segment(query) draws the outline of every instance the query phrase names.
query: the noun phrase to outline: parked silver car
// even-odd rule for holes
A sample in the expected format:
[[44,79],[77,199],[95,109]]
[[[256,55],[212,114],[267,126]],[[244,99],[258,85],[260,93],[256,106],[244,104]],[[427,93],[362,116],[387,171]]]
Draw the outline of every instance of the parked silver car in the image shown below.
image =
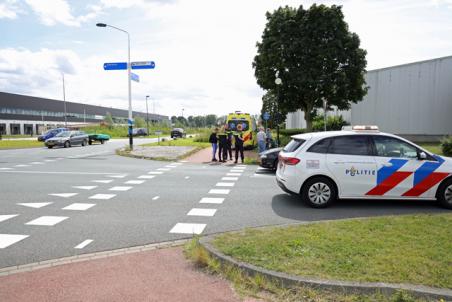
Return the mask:
[[85,132],[81,131],[65,131],[58,134],[54,137],[50,138],[45,141],[45,145],[49,148],[53,148],[55,146],[61,146],[65,148],[72,147],[70,146],[77,145],[85,146],[87,145],[89,141],[89,137]]

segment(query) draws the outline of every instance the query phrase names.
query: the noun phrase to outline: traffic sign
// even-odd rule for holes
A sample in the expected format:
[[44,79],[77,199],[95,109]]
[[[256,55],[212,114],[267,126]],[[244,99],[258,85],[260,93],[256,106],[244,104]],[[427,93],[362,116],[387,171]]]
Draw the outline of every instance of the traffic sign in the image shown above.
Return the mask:
[[113,63],[104,63],[103,67],[105,71],[106,70],[126,70],[127,68],[127,62],[117,62]]
[[134,123],[133,119],[128,119],[128,124],[129,126],[133,126]]
[[266,111],[263,115],[263,119],[265,120],[269,120],[270,116],[271,115],[267,112]]
[[139,75],[132,73],[131,74],[131,79],[132,81],[139,82]]
[[155,62],[153,61],[142,61],[140,62],[132,62],[131,64],[131,68],[134,69],[154,69],[155,67]]

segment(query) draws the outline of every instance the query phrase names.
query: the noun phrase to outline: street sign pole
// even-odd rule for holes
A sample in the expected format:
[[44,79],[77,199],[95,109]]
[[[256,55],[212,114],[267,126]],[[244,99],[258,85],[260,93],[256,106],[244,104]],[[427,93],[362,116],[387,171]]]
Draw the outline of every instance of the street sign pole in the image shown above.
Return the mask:
[[131,152],[133,149],[133,125],[132,106],[132,102],[131,81],[131,72],[130,51],[130,35],[127,31],[128,43],[128,62],[127,66],[128,74],[128,94],[129,106],[128,110],[129,128],[129,145]]

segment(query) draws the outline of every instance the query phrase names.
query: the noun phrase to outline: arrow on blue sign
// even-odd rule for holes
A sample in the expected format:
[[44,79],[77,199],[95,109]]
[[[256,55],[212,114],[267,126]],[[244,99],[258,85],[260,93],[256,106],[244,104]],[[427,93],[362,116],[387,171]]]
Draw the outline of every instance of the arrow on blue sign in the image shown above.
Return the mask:
[[103,67],[105,71],[106,70],[126,70],[127,68],[127,62],[118,62],[114,63],[104,63]]
[[[154,69],[155,67],[155,62],[153,61],[141,61],[139,62],[131,62],[131,69]],[[104,67],[103,65],[104,70],[126,70],[127,68],[127,62],[116,62],[112,63],[104,63]]]

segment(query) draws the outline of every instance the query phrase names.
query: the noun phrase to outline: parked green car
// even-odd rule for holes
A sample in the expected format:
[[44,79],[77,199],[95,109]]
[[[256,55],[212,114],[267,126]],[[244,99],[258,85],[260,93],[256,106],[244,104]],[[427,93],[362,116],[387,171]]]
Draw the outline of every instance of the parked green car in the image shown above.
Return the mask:
[[110,139],[110,136],[106,134],[89,134],[89,143],[91,146],[93,142],[97,141],[103,144]]

